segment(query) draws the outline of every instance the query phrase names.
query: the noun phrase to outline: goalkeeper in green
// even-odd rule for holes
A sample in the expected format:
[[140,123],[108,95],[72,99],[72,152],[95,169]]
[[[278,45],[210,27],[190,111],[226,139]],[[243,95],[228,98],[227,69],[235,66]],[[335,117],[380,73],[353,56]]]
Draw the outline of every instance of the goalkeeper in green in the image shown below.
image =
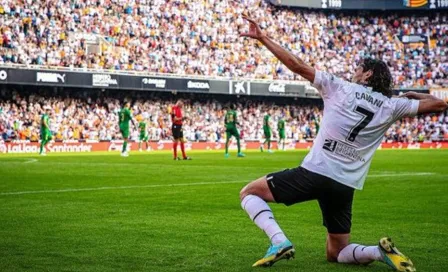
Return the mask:
[[46,156],[45,146],[52,140],[52,136],[50,128],[50,121],[49,121],[51,113],[51,108],[47,107],[44,114],[43,114],[41,118],[40,131],[41,142],[39,155]]
[[269,110],[263,119],[263,129],[265,140],[260,146],[260,151],[263,152],[264,150],[264,145],[267,143],[269,153],[273,153],[273,151],[271,149],[271,138],[272,134],[271,125],[271,116],[273,111],[271,110]]
[[280,144],[282,144],[282,149],[284,152],[285,148],[285,121],[283,118],[279,120],[277,126],[279,139],[278,142],[278,149],[280,149]]
[[123,138],[124,142],[122,148],[121,156],[126,157],[130,156],[129,155],[127,151],[128,140],[130,135],[129,122],[132,122],[135,128],[135,124],[133,119],[132,118],[132,114],[130,108],[130,102],[125,102],[124,107],[120,110],[119,115],[119,128]]
[[139,152],[143,151],[142,150],[142,143],[145,142],[146,144],[146,149],[144,150],[148,151],[148,143],[149,139],[147,131],[147,123],[142,116],[138,118],[139,124],[138,123],[139,133]]
[[230,139],[233,135],[236,138],[237,142],[238,152],[237,156],[240,157],[245,157],[245,156],[241,151],[240,139],[240,135],[238,130],[236,126],[238,125],[237,118],[237,114],[235,110],[235,105],[231,104],[229,109],[226,113],[225,118],[226,138],[225,153],[225,157],[228,158],[229,157],[228,148]]

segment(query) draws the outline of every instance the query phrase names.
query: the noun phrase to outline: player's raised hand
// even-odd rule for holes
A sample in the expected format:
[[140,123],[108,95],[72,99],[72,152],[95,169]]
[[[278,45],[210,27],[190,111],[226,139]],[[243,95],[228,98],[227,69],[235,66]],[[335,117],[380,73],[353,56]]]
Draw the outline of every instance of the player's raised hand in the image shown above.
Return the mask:
[[243,37],[247,37],[259,40],[263,37],[265,36],[261,29],[255,20],[243,14],[242,16],[244,20],[248,21],[250,23],[249,30],[248,32],[244,33],[240,33],[240,36]]

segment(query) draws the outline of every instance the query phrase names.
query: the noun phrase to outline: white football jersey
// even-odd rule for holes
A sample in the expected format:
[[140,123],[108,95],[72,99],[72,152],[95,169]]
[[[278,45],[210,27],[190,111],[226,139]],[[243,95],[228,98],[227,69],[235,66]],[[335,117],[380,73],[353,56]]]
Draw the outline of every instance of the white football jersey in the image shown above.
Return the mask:
[[315,140],[312,148],[302,163],[302,167],[311,171],[333,179],[347,186],[357,189],[362,189],[370,166],[373,155],[381,143],[385,132],[397,120],[407,116],[413,116],[418,113],[419,101],[405,98],[389,98],[364,86],[346,81],[325,72],[316,71],[314,85],[322,96],[324,104],[323,118],[320,125],[320,129]]

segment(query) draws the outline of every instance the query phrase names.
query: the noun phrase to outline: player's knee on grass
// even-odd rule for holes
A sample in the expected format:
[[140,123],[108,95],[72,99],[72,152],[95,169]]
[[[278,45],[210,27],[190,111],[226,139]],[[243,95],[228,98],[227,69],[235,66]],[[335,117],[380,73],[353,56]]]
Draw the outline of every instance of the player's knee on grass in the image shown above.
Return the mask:
[[350,235],[351,234],[333,234],[329,233],[327,236],[326,253],[327,261],[332,262],[337,262],[339,254],[345,247],[349,245]]
[[267,184],[266,176],[263,177],[258,179],[248,184],[244,187],[242,189],[240,192],[240,200],[242,200],[248,195],[254,195],[259,197],[268,202],[274,202],[274,200],[271,192]]

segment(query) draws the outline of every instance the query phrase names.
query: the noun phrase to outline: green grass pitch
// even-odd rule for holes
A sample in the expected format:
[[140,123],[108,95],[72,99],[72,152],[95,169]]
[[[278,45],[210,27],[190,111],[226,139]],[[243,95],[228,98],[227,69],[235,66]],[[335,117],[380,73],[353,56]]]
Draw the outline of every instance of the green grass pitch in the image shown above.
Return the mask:
[[[170,153],[131,153],[129,158],[121,158],[118,153],[84,154],[50,154],[46,157],[31,155],[0,155],[0,271],[266,271],[391,271],[385,264],[377,263],[365,267],[327,263],[325,259],[325,232],[317,202],[308,202],[289,207],[271,204],[276,218],[296,247],[296,260],[282,261],[271,268],[251,268],[252,264],[264,255],[269,243],[268,239],[249,219],[241,208],[238,193],[245,183],[270,172],[297,166],[306,154],[305,150],[272,154],[249,152],[246,158],[239,159],[234,152],[231,158],[225,160],[223,152],[190,153],[194,161],[173,161]],[[375,156],[364,190],[355,194],[353,215],[352,242],[375,245],[382,236],[391,236],[401,251],[410,256],[420,272],[448,271],[448,150],[380,150]]]

